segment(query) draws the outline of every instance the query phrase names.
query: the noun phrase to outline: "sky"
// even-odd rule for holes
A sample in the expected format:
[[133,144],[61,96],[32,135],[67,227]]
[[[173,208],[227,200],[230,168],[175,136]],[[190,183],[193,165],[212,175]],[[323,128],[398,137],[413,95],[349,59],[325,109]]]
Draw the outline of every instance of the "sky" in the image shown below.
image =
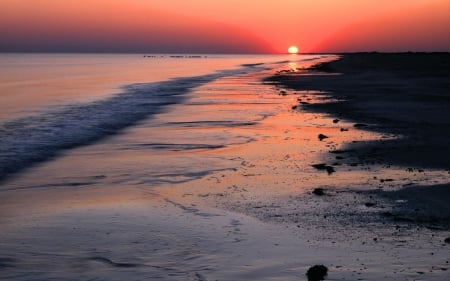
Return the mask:
[[296,45],[301,52],[409,51],[450,51],[450,0],[239,0],[214,1],[210,0],[0,0],[0,52],[117,52],[160,53],[285,53],[290,45]]

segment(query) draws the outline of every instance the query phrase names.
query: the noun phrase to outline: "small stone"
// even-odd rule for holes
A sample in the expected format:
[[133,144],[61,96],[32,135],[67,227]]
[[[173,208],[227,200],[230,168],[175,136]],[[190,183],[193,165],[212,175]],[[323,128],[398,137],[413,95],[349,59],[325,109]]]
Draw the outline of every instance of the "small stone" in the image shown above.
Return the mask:
[[319,140],[321,141],[326,138],[330,138],[329,137],[323,134],[319,134],[318,137]]
[[322,196],[325,195],[324,189],[322,188],[316,188],[311,192],[314,194],[318,196]]
[[341,120],[338,119],[334,119],[333,122],[334,123],[336,124],[337,123]]
[[446,243],[450,244],[450,237],[448,237],[443,241]]
[[326,166],[325,169],[327,171],[328,175],[330,175],[335,172],[335,169],[331,166]]
[[322,265],[315,265],[311,267],[310,267],[307,272],[306,275],[308,279],[308,281],[318,281],[325,280],[323,279],[327,276],[328,270],[328,269],[326,266]]
[[314,164],[311,166],[318,170],[323,170],[328,171],[326,172],[330,175],[335,172],[335,169],[333,167],[322,163],[323,164]]

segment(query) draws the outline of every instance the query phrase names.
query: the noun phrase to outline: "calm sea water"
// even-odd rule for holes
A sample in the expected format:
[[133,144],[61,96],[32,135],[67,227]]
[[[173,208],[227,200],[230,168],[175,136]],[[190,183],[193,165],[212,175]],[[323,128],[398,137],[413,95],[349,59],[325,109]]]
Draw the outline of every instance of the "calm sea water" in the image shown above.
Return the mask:
[[26,115],[49,110],[56,106],[90,102],[108,97],[123,92],[121,87],[135,83],[163,82],[173,78],[198,76],[213,73],[218,70],[239,69],[242,64],[260,63],[281,60],[286,60],[290,57],[276,56],[236,56],[202,55],[198,58],[175,57],[168,55],[159,55],[149,58],[140,55],[70,54],[0,54],[0,118],[2,122]]

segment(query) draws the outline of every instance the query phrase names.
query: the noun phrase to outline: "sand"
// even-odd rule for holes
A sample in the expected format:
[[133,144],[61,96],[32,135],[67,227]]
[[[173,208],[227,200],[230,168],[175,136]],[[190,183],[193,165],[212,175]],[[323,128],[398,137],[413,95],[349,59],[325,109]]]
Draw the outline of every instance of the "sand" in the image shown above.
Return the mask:
[[444,280],[448,278],[449,262],[448,245],[444,240],[450,236],[450,183],[448,136],[449,128],[448,54],[348,54],[333,62],[306,69],[281,69],[264,81],[275,86],[279,95],[289,102],[286,113],[268,118],[260,124],[267,133],[265,139],[233,152],[240,155],[241,167],[234,172],[222,173],[190,186],[189,193],[181,191],[182,197],[196,198],[214,207],[245,214],[284,229],[307,244],[298,252],[307,252],[306,256],[285,253],[302,264],[302,269],[317,262],[329,266],[329,280]]
[[[133,182],[116,183],[121,177],[111,179],[111,185],[94,183],[89,185],[51,187],[39,185],[41,170],[54,172],[56,179],[59,170],[74,171],[73,180],[98,167],[85,167],[77,161],[77,155],[94,154],[102,148],[101,144],[79,149],[5,184],[10,190],[2,190],[0,223],[3,227],[0,237],[0,278],[7,280],[306,280],[308,267],[321,263],[329,268],[327,280],[447,280],[450,268],[449,244],[445,240],[450,236],[448,148],[445,143],[449,133],[448,54],[348,54],[328,64],[313,68],[290,64],[261,74],[264,86],[255,86],[262,81],[251,80],[246,87],[258,87],[260,93],[256,98],[253,91],[236,93],[232,104],[225,103],[215,110],[231,114],[247,103],[263,112],[276,105],[278,112],[242,126],[227,128],[233,135],[252,140],[222,147],[172,152],[181,159],[195,154],[200,159],[213,159],[224,167],[204,176],[154,187]],[[122,158],[112,155],[95,165],[107,165],[109,161],[123,161],[132,168],[132,160],[148,161],[145,155]],[[199,94],[191,99],[192,104],[202,104],[214,83],[196,90]],[[174,106],[164,120],[176,120],[177,110],[189,110],[190,106]],[[121,137],[136,137],[130,133],[110,139],[111,144],[121,144]],[[18,189],[26,181],[35,181],[33,188]],[[139,132],[149,130],[143,125],[129,130]],[[197,131],[200,135],[213,129],[206,127]],[[318,62],[333,61],[336,57],[325,57]],[[261,104],[254,103],[255,98],[263,100]],[[230,98],[226,95],[212,98]]]
[[[355,122],[355,126],[365,130],[396,135],[394,138],[346,144],[338,155],[356,156],[360,163],[401,166],[412,173],[420,173],[427,169],[441,170],[444,177],[450,178],[450,148],[448,144],[450,133],[450,82],[449,74],[450,55],[446,53],[415,53],[393,54],[364,53],[343,55],[341,59],[314,67],[308,71],[311,75],[277,75],[267,80],[278,81],[284,86],[293,89],[312,89],[329,93],[336,101],[324,103],[302,104],[302,108],[308,111],[327,113],[337,118]],[[403,197],[407,198],[409,209],[425,210],[426,214],[417,214],[423,222],[427,216],[433,222],[435,217],[448,229],[450,210],[448,185],[438,185],[433,188],[405,187],[418,184],[405,184],[402,191],[389,193],[381,192],[383,196]]]

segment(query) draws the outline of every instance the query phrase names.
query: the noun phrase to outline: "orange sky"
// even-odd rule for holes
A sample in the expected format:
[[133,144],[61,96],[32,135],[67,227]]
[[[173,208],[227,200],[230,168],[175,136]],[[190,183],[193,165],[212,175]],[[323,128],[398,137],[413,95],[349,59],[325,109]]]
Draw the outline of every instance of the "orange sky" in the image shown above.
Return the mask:
[[232,0],[221,1],[199,0],[0,0],[0,51],[50,51],[117,52],[208,53],[246,53],[285,52],[290,45],[297,45],[302,52],[381,51],[450,51],[450,0],[397,0],[393,1],[365,0]]

